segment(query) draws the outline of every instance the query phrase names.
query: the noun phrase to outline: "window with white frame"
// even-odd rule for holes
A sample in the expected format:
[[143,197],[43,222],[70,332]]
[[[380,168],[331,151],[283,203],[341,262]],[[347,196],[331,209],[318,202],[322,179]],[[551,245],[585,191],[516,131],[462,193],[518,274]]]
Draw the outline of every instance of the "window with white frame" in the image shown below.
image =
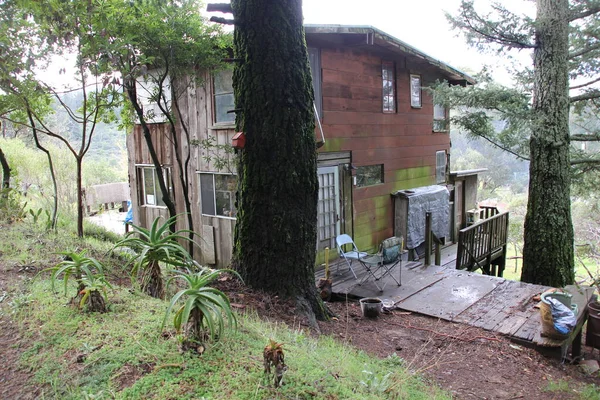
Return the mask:
[[237,186],[237,176],[231,174],[199,173],[200,185],[201,213],[205,215],[226,217],[235,218],[237,213],[235,206],[235,198]]
[[213,73],[213,80],[214,104],[214,122],[217,124],[231,124],[235,122],[235,113],[227,113],[235,108],[234,101],[234,93],[232,83],[232,78],[233,70],[224,70]]
[[422,108],[421,81],[421,75],[411,74],[410,77],[410,85],[411,103],[411,107],[416,108]]
[[[159,184],[158,175],[154,166],[137,166],[138,176],[138,182],[140,182],[140,194],[141,204],[147,206],[166,207]],[[169,167],[162,167],[163,177],[170,194],[172,191],[171,184],[170,169]]]
[[448,128],[449,122],[447,116],[447,108],[440,104],[434,104],[433,113],[433,132],[446,132],[450,129]]
[[382,62],[382,76],[383,98],[383,113],[395,113],[396,111],[395,86],[394,62]]

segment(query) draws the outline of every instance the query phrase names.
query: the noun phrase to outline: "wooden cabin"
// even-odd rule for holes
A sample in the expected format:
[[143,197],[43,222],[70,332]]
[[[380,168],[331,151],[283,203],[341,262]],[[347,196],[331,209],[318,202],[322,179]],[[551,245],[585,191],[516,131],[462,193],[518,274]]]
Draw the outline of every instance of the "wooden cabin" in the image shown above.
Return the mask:
[[[474,84],[472,78],[448,65],[375,28],[366,26],[306,25],[305,29],[315,93],[315,104],[319,121],[315,134],[318,141],[325,141],[318,151],[319,202],[318,207],[318,249],[321,263],[325,247],[335,248],[335,237],[342,233],[350,234],[361,249],[374,249],[385,238],[394,235],[392,194],[400,190],[436,184],[447,185],[450,143],[447,109],[434,104],[431,94],[423,88],[439,80],[461,85]],[[216,163],[213,155],[220,152],[225,159],[231,161],[233,156],[223,152],[223,145],[230,143],[234,133],[234,114],[226,112],[234,108],[230,70],[213,74],[207,73],[203,84],[189,85],[179,101],[179,109],[188,122],[191,139],[189,143],[183,140],[182,147],[193,149],[190,165],[192,203],[197,210],[193,215],[196,230],[202,237],[202,251],[200,262],[223,267],[230,263],[236,211],[234,205],[236,185],[235,163]],[[148,226],[156,216],[168,214],[160,203],[156,175],[140,130],[137,125],[128,139],[129,168],[135,223]],[[169,172],[168,180],[179,212],[184,211],[172,146],[167,140],[157,143],[160,160]],[[160,122],[151,125],[157,142],[165,132],[165,127]]]

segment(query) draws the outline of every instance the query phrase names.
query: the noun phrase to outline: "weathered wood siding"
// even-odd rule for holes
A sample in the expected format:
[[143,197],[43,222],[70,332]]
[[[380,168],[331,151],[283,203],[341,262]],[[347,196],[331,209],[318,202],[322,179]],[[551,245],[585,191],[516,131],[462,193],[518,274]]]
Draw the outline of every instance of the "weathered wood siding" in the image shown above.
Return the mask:
[[[149,165],[153,164],[147,145],[140,125],[135,125],[132,133],[127,138],[129,172],[129,179],[131,187],[131,198],[134,218],[133,223],[137,225],[147,227],[158,217],[168,218],[168,211],[165,207],[145,206],[141,205],[141,187],[140,176],[136,167],[140,165]],[[172,166],[172,149],[165,138],[168,133],[167,126],[162,124],[149,124],[152,141],[159,159],[164,166]]]
[[[444,76],[426,62],[419,63],[394,53],[377,53],[362,49],[320,48],[322,104],[322,121],[326,142],[319,152],[350,152],[354,167],[378,164],[384,164],[384,183],[366,187],[353,187],[351,175],[340,166],[343,212],[342,230],[352,235],[361,249],[373,249],[384,239],[393,234],[393,206],[390,194],[398,190],[428,185],[435,183],[436,152],[450,148],[449,134],[442,132],[433,132],[433,100],[426,90],[422,90],[422,108],[411,108],[409,74],[420,74],[423,87]],[[235,172],[233,160],[230,168],[216,170],[213,151],[197,145],[211,136],[216,144],[229,143],[235,132],[233,125],[214,125],[213,120],[212,86],[208,74],[202,82],[181,82],[174,97],[178,100],[178,120],[186,122],[190,138],[189,143],[182,127],[178,127],[183,153],[191,146],[191,157],[187,170],[189,177],[195,231],[199,234],[203,249],[200,261],[222,267],[230,265],[235,219],[202,215],[200,197],[198,172]],[[140,132],[137,126],[128,143],[130,150],[130,175],[135,221],[146,226],[156,215],[166,214],[166,209],[151,207],[139,207],[139,194],[135,164],[152,164]],[[167,126],[151,125],[162,162],[171,166],[177,211],[184,212],[177,166],[169,140],[157,140],[166,133]],[[383,113],[382,76],[383,61],[394,62],[395,70],[397,113]],[[181,222],[178,228],[187,227]]]
[[[197,259],[202,263],[225,267],[230,265],[233,240],[234,219],[208,216],[202,216],[201,209],[198,172],[231,172],[235,170],[233,156],[230,156],[232,169],[218,170],[209,158],[214,159],[216,149],[203,149],[200,143],[212,135],[215,144],[230,143],[235,131],[232,125],[221,125],[217,126],[212,124],[212,91],[208,74],[203,81],[195,82],[187,80],[179,83],[175,90],[176,105],[174,111],[178,121],[177,130],[180,140],[181,154],[185,156],[190,149],[190,158],[187,168],[194,229],[198,236],[196,240],[201,245],[202,251],[196,249]],[[169,213],[165,207],[141,206],[139,177],[136,166],[153,164],[140,126],[136,125],[127,142],[129,150],[129,174],[132,191],[132,203],[134,207],[134,223],[144,226],[149,226],[155,218],[160,216],[167,218]],[[171,167],[172,184],[177,213],[185,213],[185,206],[182,196],[183,190],[179,176],[181,172],[176,161],[168,124],[150,124],[152,140],[163,165]],[[177,229],[188,229],[186,218],[178,218]]]
[[[384,184],[365,187],[354,187],[353,194],[354,239],[360,248],[374,248],[384,239],[393,234],[393,209],[390,193],[403,189],[435,184],[436,151],[449,150],[450,140],[448,133],[433,133],[433,102],[427,91],[422,90],[422,108],[411,108],[409,74],[420,74],[423,87],[442,77],[425,64],[412,64],[408,59],[395,55],[383,55],[361,50],[321,48],[323,112],[322,121],[327,143],[320,151],[351,151],[353,166],[384,164]],[[397,113],[383,113],[382,76],[382,64],[385,60],[394,62],[396,78],[395,90],[397,107]]]

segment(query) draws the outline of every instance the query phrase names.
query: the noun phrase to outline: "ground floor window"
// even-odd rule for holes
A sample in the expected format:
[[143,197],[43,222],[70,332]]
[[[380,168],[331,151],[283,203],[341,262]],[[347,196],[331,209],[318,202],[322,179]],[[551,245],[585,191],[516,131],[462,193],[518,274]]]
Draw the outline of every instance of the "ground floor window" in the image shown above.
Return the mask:
[[[141,183],[140,188],[140,197],[142,205],[164,207],[166,206],[162,198],[162,194],[159,183],[158,176],[155,166],[139,166],[137,169],[139,182]],[[162,167],[163,176],[168,190],[171,194],[172,190],[171,186],[170,167]]]
[[235,218],[237,213],[235,206],[235,199],[237,184],[237,176],[230,174],[199,173],[200,185],[201,213],[205,215],[228,217]]
[[356,186],[361,187],[374,185],[384,183],[384,171],[383,164],[376,164],[378,165],[361,166],[357,167],[356,172]]

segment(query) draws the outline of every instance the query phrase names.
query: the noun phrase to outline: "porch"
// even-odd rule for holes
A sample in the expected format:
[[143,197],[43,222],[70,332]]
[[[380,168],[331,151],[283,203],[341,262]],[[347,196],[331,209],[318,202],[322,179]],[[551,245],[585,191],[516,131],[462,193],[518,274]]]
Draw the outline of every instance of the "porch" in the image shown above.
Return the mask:
[[[546,348],[566,358],[568,348],[572,343],[572,358],[579,357],[581,342],[581,329],[587,317],[586,305],[592,297],[593,290],[589,288],[579,288],[572,286],[566,288],[573,296],[573,304],[577,304],[579,311],[578,324],[574,332],[565,340],[555,340],[541,336],[541,325],[537,301],[533,297],[545,291],[549,287],[508,280],[503,278],[455,269],[456,261],[456,245],[443,248],[441,265],[424,266],[421,262],[402,261],[400,267],[393,271],[397,278],[401,275],[401,286],[397,285],[389,276],[379,284],[385,283],[384,291],[380,292],[373,282],[359,283],[366,273],[360,264],[355,262],[356,279],[344,264],[336,263],[331,266],[333,285],[333,293],[339,297],[353,298],[376,297],[393,302],[395,308],[485,329],[505,335],[512,340],[521,344],[538,348]],[[324,270],[316,272],[316,281],[324,276]]]

